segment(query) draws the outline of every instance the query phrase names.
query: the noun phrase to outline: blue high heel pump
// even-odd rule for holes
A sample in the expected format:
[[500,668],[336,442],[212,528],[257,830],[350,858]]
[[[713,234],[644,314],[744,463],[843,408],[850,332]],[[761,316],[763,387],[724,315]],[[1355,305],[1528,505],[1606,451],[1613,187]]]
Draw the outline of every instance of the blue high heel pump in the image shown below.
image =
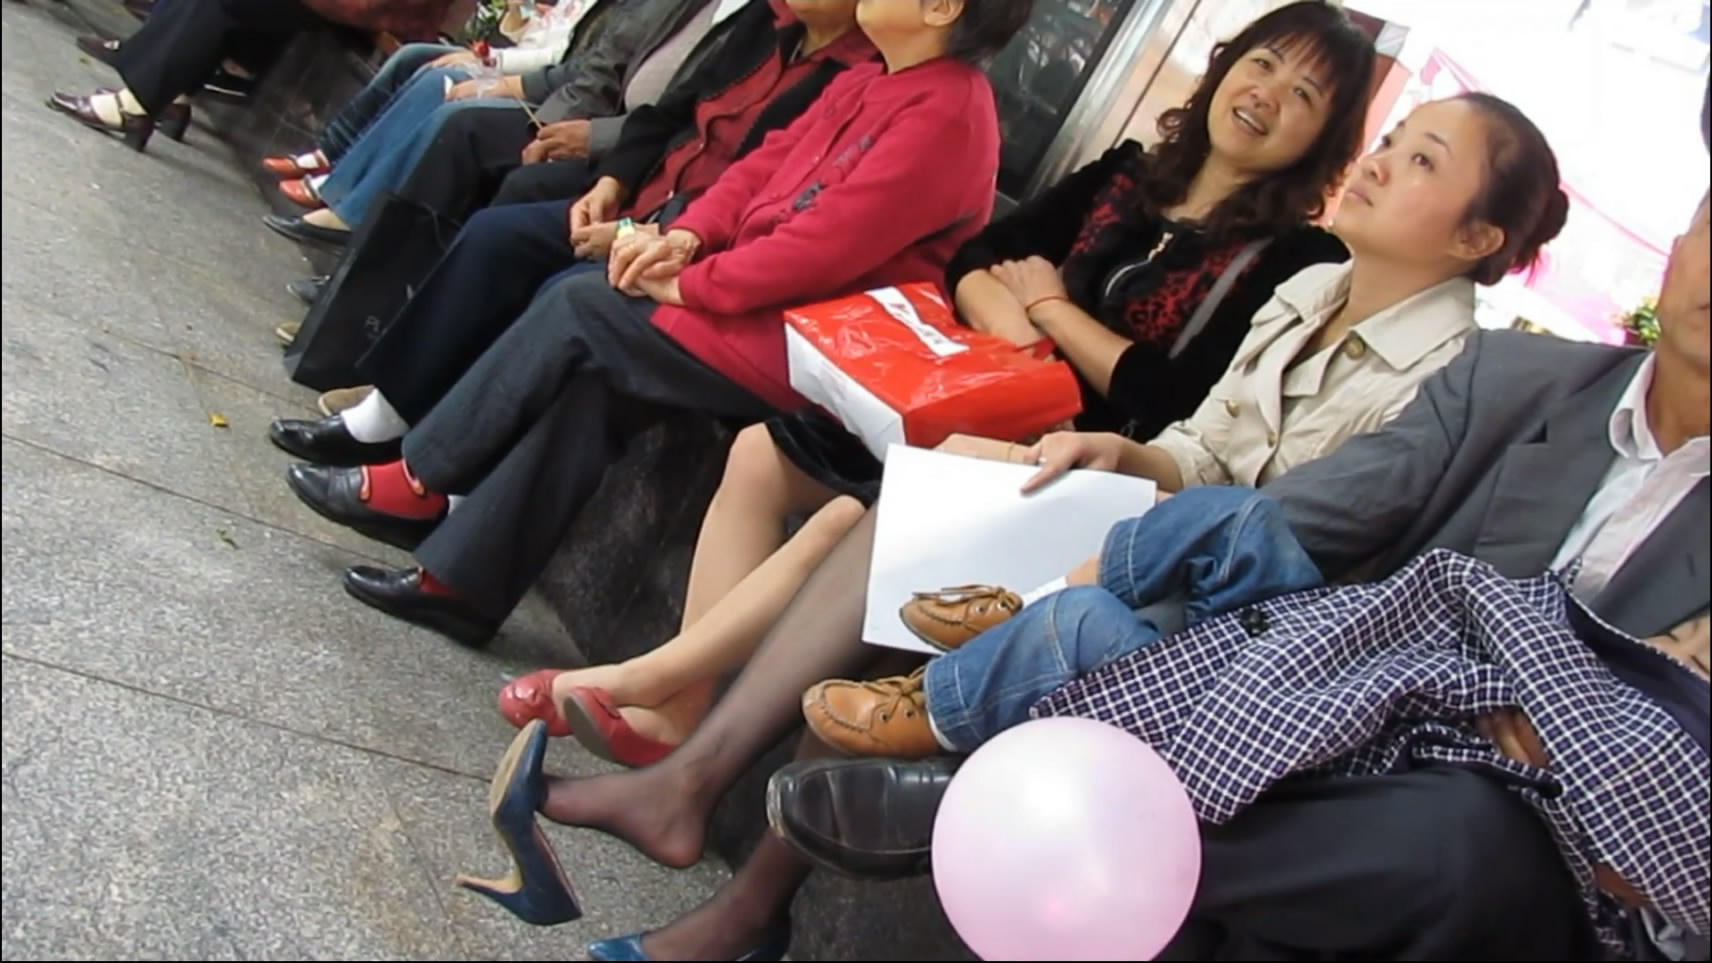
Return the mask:
[[551,926],[575,921],[583,915],[580,904],[558,860],[534,817],[547,791],[542,769],[549,737],[545,723],[536,719],[519,732],[501,760],[490,785],[490,816],[497,835],[511,856],[512,868],[507,876],[498,880],[459,876],[456,884],[490,899],[523,921],[536,926]]

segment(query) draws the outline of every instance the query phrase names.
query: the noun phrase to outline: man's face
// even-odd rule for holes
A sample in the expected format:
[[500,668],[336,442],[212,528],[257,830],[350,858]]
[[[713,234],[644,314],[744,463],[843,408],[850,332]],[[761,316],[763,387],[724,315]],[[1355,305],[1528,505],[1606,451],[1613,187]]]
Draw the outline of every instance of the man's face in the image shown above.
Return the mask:
[[1712,224],[1709,220],[1712,210],[1709,200],[1703,200],[1688,231],[1676,240],[1669,259],[1657,306],[1660,329],[1658,348],[1677,356],[1703,372],[1712,372],[1712,323],[1708,320],[1712,312]]

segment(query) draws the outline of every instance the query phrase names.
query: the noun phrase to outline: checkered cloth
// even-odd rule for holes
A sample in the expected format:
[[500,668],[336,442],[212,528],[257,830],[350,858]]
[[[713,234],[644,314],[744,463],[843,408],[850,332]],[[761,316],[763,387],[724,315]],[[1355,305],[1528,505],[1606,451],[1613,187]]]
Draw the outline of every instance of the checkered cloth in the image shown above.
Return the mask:
[[[1034,716],[1083,716],[1113,724],[1147,741],[1173,766],[1202,820],[1225,823],[1285,776],[1380,774],[1433,763],[1479,767],[1504,779],[1542,814],[1578,879],[1592,920],[1612,952],[1626,955],[1622,906],[1595,887],[1594,864],[1605,863],[1641,891],[1665,918],[1700,933],[1707,933],[1712,846],[1712,807],[1707,806],[1712,763],[1705,749],[1661,706],[1618,678],[1583,637],[1605,646],[1637,646],[1685,673],[1672,659],[1606,625],[1571,598],[1561,575],[1511,581],[1478,560],[1436,549],[1382,582],[1299,593],[1203,622],[1070,683],[1033,707]],[[1481,714],[1519,706],[1532,721],[1550,758],[1549,772],[1505,759],[1472,725]]]

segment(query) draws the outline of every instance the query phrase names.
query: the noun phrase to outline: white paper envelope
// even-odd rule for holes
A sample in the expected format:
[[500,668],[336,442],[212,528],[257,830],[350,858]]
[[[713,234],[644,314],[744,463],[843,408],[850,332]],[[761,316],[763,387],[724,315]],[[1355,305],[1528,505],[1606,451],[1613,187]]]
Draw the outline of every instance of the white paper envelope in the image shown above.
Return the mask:
[[1019,489],[1036,471],[1035,467],[966,457],[897,445],[887,453],[870,576],[863,638],[871,644],[924,652],[934,651],[906,628],[898,612],[915,592],[966,584],[992,584],[1025,593],[1064,575],[1099,552],[1113,523],[1144,514],[1156,501],[1157,487],[1149,480],[1097,471],[1073,471],[1035,494],[1024,496]]

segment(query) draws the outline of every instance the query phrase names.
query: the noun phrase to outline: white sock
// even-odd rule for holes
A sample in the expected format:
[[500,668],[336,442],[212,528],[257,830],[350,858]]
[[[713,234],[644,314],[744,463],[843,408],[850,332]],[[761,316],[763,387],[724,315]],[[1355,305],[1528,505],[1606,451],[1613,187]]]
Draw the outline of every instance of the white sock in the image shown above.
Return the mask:
[[378,389],[370,392],[366,398],[357,405],[342,412],[341,417],[346,428],[353,438],[362,443],[378,443],[400,439],[407,433],[409,426],[392,407]]
[[448,504],[447,513],[448,515],[459,507],[466,497],[462,495],[450,495],[448,498]]
[[319,197],[319,192],[322,185],[329,179],[330,175],[323,174],[321,175],[315,175],[305,178],[305,182],[310,189]]
[[324,155],[318,150],[298,155],[293,158],[293,163],[301,169],[316,169],[324,165]]
[[1067,577],[1059,577],[1031,591],[1020,596],[1025,607],[1047,596],[1063,590],[1068,587]]

